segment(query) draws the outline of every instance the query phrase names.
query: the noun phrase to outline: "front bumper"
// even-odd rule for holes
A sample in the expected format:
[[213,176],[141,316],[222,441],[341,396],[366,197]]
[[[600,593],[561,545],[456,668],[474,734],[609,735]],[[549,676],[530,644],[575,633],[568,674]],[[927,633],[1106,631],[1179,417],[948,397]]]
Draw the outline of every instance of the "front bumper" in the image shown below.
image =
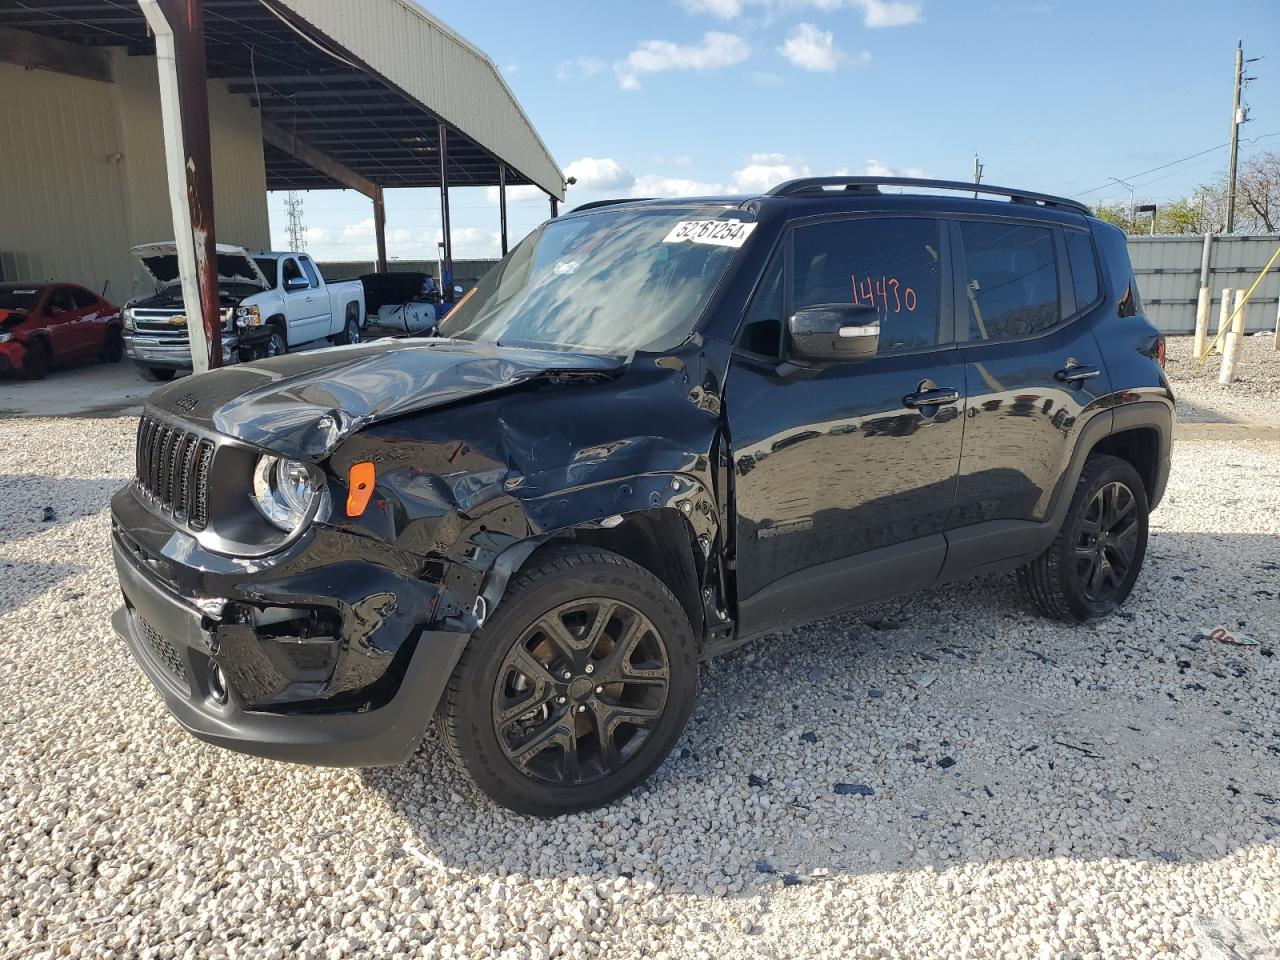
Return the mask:
[[0,373],[20,372],[23,368],[26,351],[25,343],[15,340],[11,340],[0,345]]
[[[162,336],[135,330],[124,333],[126,355],[139,365],[165,369],[191,369],[192,364],[189,337],[183,336]],[[257,358],[261,347],[270,337],[270,329],[263,327],[243,328],[238,334],[224,333],[222,337],[222,354],[226,365]]]
[[[463,629],[431,629],[419,598],[431,592],[428,583],[403,582],[392,600],[404,599],[389,613],[387,572],[370,565],[362,578],[347,559],[338,575],[332,565],[335,541],[322,539],[301,547],[278,565],[251,574],[242,570],[228,577],[177,564],[142,547],[146,529],[136,539],[120,529],[121,504],[133,498],[128,487],[112,503],[117,522],[112,548],[125,602],[111,622],[178,721],[199,739],[241,752],[272,759],[327,766],[373,766],[399,764],[414,752],[470,635]],[[316,609],[327,602],[351,615],[336,614],[335,659],[306,675],[288,676],[297,665],[281,658],[279,630],[257,625],[256,614],[287,602],[299,607],[298,585],[312,577],[329,584],[333,597],[309,596]],[[195,547],[177,543],[182,534],[173,532],[170,553],[190,561]],[[221,668],[225,697],[218,696],[211,680],[213,663]],[[381,618],[374,623],[367,600],[379,597]],[[188,583],[184,588],[165,581],[176,572]],[[219,596],[219,603],[198,602],[193,598]],[[357,597],[362,589],[373,596]]]

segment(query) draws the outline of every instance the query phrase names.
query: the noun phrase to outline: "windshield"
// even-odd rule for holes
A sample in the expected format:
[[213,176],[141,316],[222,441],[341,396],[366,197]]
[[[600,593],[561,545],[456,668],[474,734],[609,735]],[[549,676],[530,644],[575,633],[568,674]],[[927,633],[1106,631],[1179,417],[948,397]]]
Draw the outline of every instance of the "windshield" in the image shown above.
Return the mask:
[[29,311],[35,306],[41,292],[40,288],[28,288],[17,287],[13,288],[0,288],[0,309],[16,311],[20,310]]
[[720,204],[615,209],[549,222],[530,235],[443,319],[439,336],[511,345],[625,354],[640,350],[664,350],[685,340],[737,251],[756,227],[746,212]]

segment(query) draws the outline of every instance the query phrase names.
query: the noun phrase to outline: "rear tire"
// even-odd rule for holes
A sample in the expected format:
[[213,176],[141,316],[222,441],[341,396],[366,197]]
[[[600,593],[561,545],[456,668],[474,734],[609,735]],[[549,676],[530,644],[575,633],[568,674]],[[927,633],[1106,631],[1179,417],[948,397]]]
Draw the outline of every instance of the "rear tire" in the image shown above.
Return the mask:
[[109,326],[106,331],[103,351],[99,358],[102,363],[117,363],[121,361],[124,355],[124,345],[122,333],[119,327]]
[[40,380],[45,378],[49,372],[51,359],[48,348],[42,340],[35,340],[28,343],[22,366],[22,376],[28,380]]
[[168,382],[173,380],[177,372],[175,369],[153,367],[140,364],[136,364],[137,373],[145,380],[151,382]]
[[334,345],[343,346],[357,344],[361,342],[360,324],[357,316],[349,312],[347,317],[345,326],[342,333],[332,338]]
[[1017,572],[1020,584],[1040,613],[1053,619],[1081,622],[1102,618],[1114,612],[1130,594],[1144,561],[1149,531],[1149,508],[1145,487],[1137,471],[1126,461],[1110,455],[1095,455],[1087,459],[1062,525],[1052,545],[1039,557]]
[[630,791],[660,765],[682,733],[694,701],[697,676],[697,646],[686,615],[671,591],[649,571],[611,552],[597,548],[567,547],[537,553],[510,585],[495,613],[470,641],[449,682],[436,714],[440,737],[450,755],[485,793],[498,803],[523,814],[552,816],[599,807]]

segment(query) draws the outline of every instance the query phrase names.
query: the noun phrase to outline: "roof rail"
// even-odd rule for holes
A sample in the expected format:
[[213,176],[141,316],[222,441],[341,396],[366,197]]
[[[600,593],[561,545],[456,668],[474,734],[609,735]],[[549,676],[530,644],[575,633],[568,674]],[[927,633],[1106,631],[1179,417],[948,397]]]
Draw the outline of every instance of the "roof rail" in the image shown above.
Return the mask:
[[655,198],[637,198],[623,198],[603,199],[584,203],[572,209],[569,213],[577,213],[603,207],[612,206],[621,204],[642,202]]
[[988,184],[900,177],[848,176],[827,176],[796,179],[781,184],[768,191],[767,196],[790,197],[822,193],[827,187],[843,187],[846,191],[879,194],[882,186],[898,186],[923,189],[940,189],[1005,196],[1014,203],[1059,208],[1092,215],[1092,211],[1083,203],[1067,198],[1001,187]]

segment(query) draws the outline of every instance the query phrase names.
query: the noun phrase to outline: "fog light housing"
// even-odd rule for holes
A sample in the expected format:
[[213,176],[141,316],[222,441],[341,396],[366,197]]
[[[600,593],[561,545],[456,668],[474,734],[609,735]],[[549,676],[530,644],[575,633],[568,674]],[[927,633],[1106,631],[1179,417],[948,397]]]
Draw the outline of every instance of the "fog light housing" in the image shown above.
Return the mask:
[[210,693],[213,699],[220,704],[226,704],[228,700],[228,692],[225,677],[221,668],[212,658],[208,663],[207,680]]

